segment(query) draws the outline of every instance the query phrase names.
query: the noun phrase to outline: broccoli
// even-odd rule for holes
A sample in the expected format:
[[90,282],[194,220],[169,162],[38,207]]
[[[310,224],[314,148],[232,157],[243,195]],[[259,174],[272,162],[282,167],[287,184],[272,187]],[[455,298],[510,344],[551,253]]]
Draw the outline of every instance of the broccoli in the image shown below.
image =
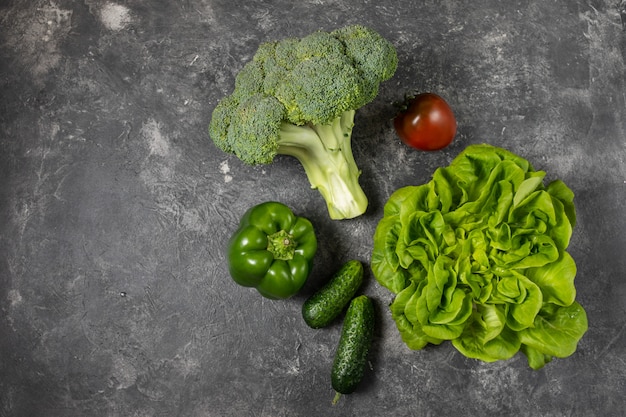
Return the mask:
[[330,32],[318,31],[302,38],[293,38],[261,43],[252,59],[237,74],[233,93],[223,98],[214,109],[209,127],[209,134],[217,147],[251,165],[271,163],[277,154],[290,155],[298,159],[304,168],[312,188],[319,190],[327,204],[330,217],[334,219],[354,218],[366,212],[368,201],[358,181],[360,173],[352,153],[351,140],[355,111],[377,97],[380,82],[391,79],[397,67],[398,60],[395,48],[378,33],[364,26],[352,25]]

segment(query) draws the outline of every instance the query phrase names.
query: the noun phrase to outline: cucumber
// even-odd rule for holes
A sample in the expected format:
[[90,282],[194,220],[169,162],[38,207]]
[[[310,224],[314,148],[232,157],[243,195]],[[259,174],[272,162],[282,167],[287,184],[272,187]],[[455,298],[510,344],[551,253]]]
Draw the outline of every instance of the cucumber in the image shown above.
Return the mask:
[[363,266],[359,260],[350,260],[344,264],[322,288],[307,299],[302,306],[302,313],[305,323],[312,328],[320,328],[328,326],[333,320],[341,314],[345,307],[354,296],[361,285],[363,281]]
[[361,295],[351,301],[345,316],[340,339],[333,364],[331,375],[332,388],[337,392],[333,404],[338,400],[340,395],[354,392],[363,377],[366,363],[372,340],[374,334],[375,320],[373,301],[365,295]]

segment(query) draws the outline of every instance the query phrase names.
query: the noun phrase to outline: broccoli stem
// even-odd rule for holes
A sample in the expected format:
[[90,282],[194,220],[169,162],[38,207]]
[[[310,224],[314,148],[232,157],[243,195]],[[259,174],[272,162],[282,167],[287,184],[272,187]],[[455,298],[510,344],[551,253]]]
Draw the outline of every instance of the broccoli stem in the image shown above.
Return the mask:
[[357,217],[365,212],[368,204],[367,198],[358,181],[361,172],[357,166],[352,152],[351,139],[355,110],[345,112],[327,125],[307,125],[299,126],[286,122],[281,125],[278,153],[292,156],[298,159],[304,168],[312,188],[318,190],[326,201],[330,217],[334,219],[345,219]]

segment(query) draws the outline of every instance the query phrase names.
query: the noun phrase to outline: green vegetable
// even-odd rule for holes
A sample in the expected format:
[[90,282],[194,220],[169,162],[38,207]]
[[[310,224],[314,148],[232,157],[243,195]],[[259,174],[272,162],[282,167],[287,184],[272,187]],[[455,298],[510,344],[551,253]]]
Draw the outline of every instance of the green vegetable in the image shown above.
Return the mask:
[[335,273],[329,282],[305,301],[302,308],[303,317],[306,323],[312,328],[319,328],[327,326],[342,312],[344,308],[352,299],[363,282],[363,266],[361,262],[357,260],[352,260],[347,262]]
[[449,340],[463,355],[489,362],[511,358],[520,350],[526,355],[531,368],[538,369],[554,358],[572,355],[588,327],[586,312],[575,300],[576,263],[566,250],[576,221],[573,192],[559,179],[544,186],[545,171],[535,171],[527,160],[503,149],[487,145],[471,145],[448,166],[436,170],[431,181],[423,185],[400,188],[390,197],[375,232],[372,256],[372,269],[378,282],[397,295],[389,308],[403,339],[412,350]]
[[333,402],[336,402],[341,394],[348,394],[354,392],[363,377],[368,354],[370,349],[375,327],[374,307],[372,300],[365,295],[361,295],[351,301],[345,316],[340,339],[332,368],[331,377],[332,386],[337,394]]
[[363,26],[348,26],[328,33],[319,31],[300,39],[290,38],[261,44],[251,61],[244,66],[236,77],[234,91],[220,101],[214,109],[209,127],[210,136],[218,148],[235,155],[247,164],[271,164],[277,154],[290,155],[297,158],[303,166],[312,187],[319,190],[327,204],[330,217],[334,219],[352,218],[365,213],[368,202],[358,180],[360,173],[352,153],[351,140],[355,111],[371,101],[377,96],[380,83],[392,77],[396,69],[398,60],[395,48],[376,32]]
[[228,242],[228,261],[230,275],[238,285],[256,288],[262,296],[272,299],[284,299],[292,296],[298,292],[304,284],[311,271],[313,259],[317,249],[317,241],[312,224],[305,218],[296,216],[287,205],[276,202],[265,202],[249,209],[242,218],[239,227]]

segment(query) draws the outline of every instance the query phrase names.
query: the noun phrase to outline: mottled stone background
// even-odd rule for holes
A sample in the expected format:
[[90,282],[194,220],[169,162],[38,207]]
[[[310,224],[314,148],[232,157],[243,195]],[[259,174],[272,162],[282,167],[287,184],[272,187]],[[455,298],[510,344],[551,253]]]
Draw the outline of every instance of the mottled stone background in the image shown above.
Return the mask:
[[[626,2],[618,0],[398,0],[283,0],[267,1],[249,0],[3,0],[0,4],[0,417],[132,416],[136,417],[321,416],[622,416],[626,405],[626,218],[623,207],[626,196]],[[368,272],[364,292],[377,300],[379,324],[366,378],[358,391],[331,407],[330,368],[341,324],[313,332],[300,318],[301,303],[343,262],[353,257],[368,263],[373,233],[387,197],[400,186],[427,182],[435,168],[448,163],[467,145],[483,142],[505,147],[529,159],[537,169],[547,170],[549,179],[562,178],[575,192],[579,220],[569,249],[578,264],[577,299],[587,310],[590,326],[573,357],[554,361],[538,372],[529,369],[522,355],[505,362],[488,364],[464,358],[448,343],[413,353],[402,342],[386,308],[392,297]],[[329,220],[322,198],[310,187],[296,160],[281,156],[270,166],[250,167],[214,148],[206,130],[215,103],[232,89],[234,76],[262,42],[355,23],[372,26],[397,46],[400,63],[396,76],[381,87],[380,97],[357,113],[353,147],[371,207],[363,217],[341,222]],[[313,275],[300,295],[286,301],[267,301],[253,291],[236,286],[227,275],[223,246],[246,208],[266,200],[280,200],[314,223],[321,241]],[[392,130],[393,103],[411,91],[436,91],[448,100],[458,116],[459,132],[454,145],[439,153],[419,153],[401,144]]]

